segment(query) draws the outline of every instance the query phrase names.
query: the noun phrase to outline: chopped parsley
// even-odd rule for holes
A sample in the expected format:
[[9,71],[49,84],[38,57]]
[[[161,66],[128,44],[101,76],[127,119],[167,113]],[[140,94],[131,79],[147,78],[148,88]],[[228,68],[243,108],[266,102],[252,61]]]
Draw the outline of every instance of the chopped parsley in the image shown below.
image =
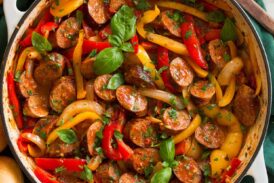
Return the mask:
[[223,56],[224,60],[227,62],[231,60],[231,58],[229,54],[225,53]]
[[62,171],[66,170],[66,168],[62,166],[58,167],[57,167],[54,172],[57,173],[64,172]]
[[88,57],[91,58],[95,56],[96,56],[97,52],[97,49],[93,49],[89,54]]
[[190,30],[189,30],[185,33],[184,37],[185,39],[189,39],[192,35],[192,31]]
[[115,138],[118,140],[122,140],[123,138],[123,133],[122,135],[119,131],[115,130],[114,133]]
[[90,181],[93,180],[93,175],[90,169],[85,165],[84,168],[83,172],[82,170],[80,177],[82,177],[80,178],[86,181]]
[[158,71],[159,74],[161,74],[161,73],[169,68],[168,66],[165,66],[161,67]]
[[147,0],[133,0],[134,4],[136,5],[136,9],[141,10],[148,10],[150,7],[151,6]]
[[176,110],[172,108],[173,109],[168,110],[168,113],[169,117],[173,119],[174,120],[178,119],[177,118],[177,111]]

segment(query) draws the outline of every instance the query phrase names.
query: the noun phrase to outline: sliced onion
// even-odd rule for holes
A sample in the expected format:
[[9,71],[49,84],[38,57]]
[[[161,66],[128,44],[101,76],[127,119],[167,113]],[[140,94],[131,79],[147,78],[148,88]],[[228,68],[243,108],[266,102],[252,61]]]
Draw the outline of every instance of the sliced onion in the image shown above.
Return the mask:
[[93,171],[95,171],[99,166],[102,162],[103,160],[101,156],[97,155],[97,156],[92,157],[90,161],[87,166],[88,166],[89,169]]
[[32,157],[40,157],[44,155],[46,150],[46,145],[44,140],[39,136],[32,133],[22,133],[22,137],[28,140],[34,144],[32,144],[28,145],[28,149],[29,153]]
[[165,91],[154,89],[144,89],[140,90],[141,95],[151,98],[156,99],[169,104],[170,105],[180,110],[184,108],[184,106],[182,100],[178,97],[173,94],[170,93]]
[[241,58],[237,57],[236,57],[233,59],[225,65],[218,76],[218,79],[217,79],[220,85],[225,86],[223,85],[228,85],[234,75],[235,76],[237,73],[238,75],[243,67],[243,62]]
[[101,105],[96,102],[87,100],[81,100],[74,102],[70,104],[70,105],[66,107],[59,118],[57,122],[57,126],[63,125],[62,124],[70,119],[77,114],[81,113],[82,112],[94,112],[98,114],[98,115],[102,115],[104,112],[104,110]]

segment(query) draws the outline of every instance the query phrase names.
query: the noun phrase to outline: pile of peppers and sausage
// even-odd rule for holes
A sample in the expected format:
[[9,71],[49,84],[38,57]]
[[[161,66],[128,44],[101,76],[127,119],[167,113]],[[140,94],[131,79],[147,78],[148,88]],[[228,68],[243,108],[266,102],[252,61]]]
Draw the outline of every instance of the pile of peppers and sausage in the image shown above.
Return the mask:
[[238,156],[242,148],[248,128],[254,124],[260,108],[258,98],[261,88],[261,79],[249,38],[242,34],[235,18],[231,14],[229,5],[222,1],[218,2],[207,0],[176,1],[94,0],[52,0],[49,5],[29,27],[19,42],[14,64],[6,75],[10,109],[20,132],[17,143],[20,152],[34,159],[33,172],[42,183],[62,183],[79,182],[100,183],[149,182],[153,183],[186,182],[231,182],[242,162]]

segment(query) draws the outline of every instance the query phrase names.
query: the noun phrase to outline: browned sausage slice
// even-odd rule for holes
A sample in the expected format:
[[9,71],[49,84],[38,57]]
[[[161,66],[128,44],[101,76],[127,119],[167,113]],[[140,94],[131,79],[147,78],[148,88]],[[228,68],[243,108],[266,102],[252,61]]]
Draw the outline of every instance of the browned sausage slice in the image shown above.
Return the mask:
[[191,119],[190,115],[184,110],[178,111],[175,109],[171,108],[167,108],[164,112],[163,116],[163,120],[165,128],[169,129],[173,131],[180,131],[185,129],[189,126]]
[[74,154],[78,148],[79,150],[79,142],[76,142],[72,144],[67,144],[62,141],[59,138],[56,140],[48,146],[47,151],[48,156],[51,157],[65,157],[74,155]]
[[81,27],[80,26],[75,17],[70,17],[61,23],[57,31],[56,32],[56,40],[57,44],[59,47],[64,49],[69,48],[76,45],[79,32]]
[[94,147],[95,145],[96,133],[99,132],[103,125],[102,124],[100,121],[96,121],[98,122],[95,122],[91,125],[90,126],[88,129],[87,134],[87,140],[88,150],[90,154],[91,155],[95,155]]
[[198,127],[195,132],[195,137],[198,142],[208,148],[218,148],[222,145],[223,141],[224,143],[225,135],[222,129],[217,125],[213,123],[207,123]]
[[25,72],[20,76],[19,89],[21,94],[26,98],[27,98],[33,95],[37,94],[38,87],[36,82],[32,77],[28,78],[27,79],[26,74]]
[[116,89],[116,95],[119,102],[124,108],[132,112],[138,113],[142,113],[142,112],[147,110],[148,103],[146,98],[140,94],[137,90],[136,90],[131,86],[123,85]]
[[173,11],[169,10],[162,12],[161,15],[161,21],[165,28],[166,29],[172,34],[178,37],[181,37],[181,31],[179,23],[178,23],[170,17],[173,17],[174,13]]
[[155,165],[159,160],[160,162],[160,156],[158,150],[154,148],[138,148],[134,150],[134,153],[132,157],[132,162],[134,170],[140,174],[144,174],[145,173],[145,169],[152,165]]
[[110,74],[107,74],[99,76],[95,79],[94,84],[94,90],[97,96],[106,101],[111,101],[115,100],[116,96],[115,97],[115,92],[114,90],[110,90],[106,88],[106,87],[108,83],[108,82],[112,76]]
[[26,99],[23,110],[24,115],[29,116],[35,118],[39,118],[47,116],[49,111],[48,110],[48,102],[46,97],[41,95],[34,95],[32,96],[31,96],[27,99]]
[[106,7],[105,6],[103,1],[101,0],[89,0],[88,3],[88,10],[90,15],[97,24],[103,24],[107,22],[109,20],[110,16]]
[[148,73],[144,71],[142,67],[138,65],[133,65],[131,66],[125,70],[124,75],[125,81],[130,84],[139,87],[151,88],[155,88],[155,83],[154,85],[153,81]]
[[120,183],[145,183],[145,180],[141,178],[138,177],[138,176],[131,173],[125,173],[120,177],[119,182]]
[[119,10],[119,9],[122,5],[126,4],[126,0],[110,0],[109,9],[110,12],[114,13]]
[[35,69],[34,74],[34,78],[38,84],[46,85],[50,84],[57,79],[61,77],[65,66],[65,57],[58,53],[52,53],[48,55],[48,59],[41,62]]
[[259,104],[258,98],[255,96],[254,95],[255,93],[253,89],[246,85],[241,85],[236,93],[233,105],[233,111],[240,123],[244,124],[246,126],[250,126],[254,124],[256,120],[258,114]]
[[85,60],[81,63],[80,70],[84,78],[88,79],[92,79],[95,75],[93,71],[93,63],[95,60],[95,58],[90,58]]
[[171,76],[176,83],[180,86],[185,87],[191,84],[193,80],[194,76],[192,69],[190,68],[186,62],[182,58],[178,57],[177,57],[170,63],[170,68],[169,66]]
[[148,119],[138,118],[136,119],[134,119],[126,123],[126,125],[124,129],[124,133],[125,137],[129,138],[132,142],[138,146],[143,147],[151,147],[151,145],[155,144],[158,142],[157,137],[157,131],[156,129],[151,123]]
[[118,183],[120,175],[120,171],[116,163],[114,162],[108,162],[100,165],[96,170],[96,177],[100,183],[110,183],[110,182],[114,183]]
[[215,88],[212,84],[205,80],[201,80],[196,82],[191,86],[190,91],[191,95],[199,99],[205,100],[209,100],[214,96],[215,92]]
[[44,139],[46,138],[48,134],[52,131],[57,121],[58,117],[53,115],[50,115],[40,119],[35,125],[33,131],[34,134],[38,135]]
[[52,109],[57,112],[62,112],[64,108],[72,102],[76,100],[76,90],[75,83],[73,78],[69,76],[64,76],[55,82],[50,93],[50,97],[49,102]]
[[215,40],[210,41],[208,45],[209,53],[213,62],[217,65],[218,68],[223,68],[228,60],[227,61],[224,59],[228,59],[225,57],[229,56],[229,52],[228,48],[224,43],[223,41],[219,39],[215,39]]
[[191,158],[185,157],[181,160],[180,159],[178,166],[174,167],[173,170],[173,171],[175,175],[181,182],[186,183],[200,183],[202,178],[202,173],[200,169],[199,170],[199,166],[196,162],[196,161]]

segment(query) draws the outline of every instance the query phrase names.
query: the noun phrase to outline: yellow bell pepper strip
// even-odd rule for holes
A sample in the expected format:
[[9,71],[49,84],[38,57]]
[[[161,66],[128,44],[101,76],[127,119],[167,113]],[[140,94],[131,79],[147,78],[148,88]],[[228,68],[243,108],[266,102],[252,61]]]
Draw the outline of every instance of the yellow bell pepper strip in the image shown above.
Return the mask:
[[235,79],[236,81],[235,77],[233,77],[230,82],[226,90],[224,96],[220,99],[218,104],[220,107],[224,107],[231,103],[232,100],[234,96],[236,88],[236,83]]
[[208,22],[207,15],[207,14],[203,12],[198,10],[199,9],[193,8],[191,7],[180,3],[168,1],[161,1],[156,4],[159,6],[165,8],[175,9],[180,11],[197,17],[207,22]]
[[201,108],[201,110],[203,113],[204,114],[208,117],[211,118],[215,118],[219,113],[220,109],[218,105],[216,104],[208,104],[204,106]]
[[80,7],[84,2],[84,0],[58,0],[54,1],[53,2],[50,8],[50,13],[55,17],[60,17],[60,18],[65,16],[69,14]]
[[218,177],[229,165],[229,161],[227,153],[221,150],[213,150],[211,153],[210,157],[211,173],[211,177]]
[[101,117],[97,114],[94,112],[83,112],[77,115],[73,118],[70,120],[66,122],[61,126],[57,128],[49,134],[48,138],[47,139],[47,144],[51,144],[58,136],[57,132],[60,130],[67,129],[69,129],[86,120],[90,120],[94,121],[97,120],[101,120]]
[[223,97],[223,93],[221,88],[218,82],[215,77],[215,76],[210,74],[209,77],[210,82],[215,86],[216,96],[217,102],[219,103]]
[[140,18],[140,19],[137,23],[137,32],[145,39],[147,39],[152,42],[168,49],[170,49],[169,50],[181,55],[188,55],[188,52],[185,46],[181,43],[173,40],[167,37],[160,35],[152,33],[145,31],[144,27],[145,25],[154,21],[160,13],[160,11],[156,5],[154,10],[149,10],[145,12],[144,11],[144,16]]
[[232,41],[228,41],[227,44],[230,50],[231,59],[235,58],[236,56],[237,58],[237,48],[234,42]]
[[137,54],[136,55],[139,59],[143,65],[148,71],[149,72],[151,77],[159,88],[161,89],[165,89],[163,81],[160,75],[156,69],[155,65],[154,65],[145,49],[140,45],[139,45]]
[[86,92],[84,88],[83,77],[80,70],[81,61],[82,53],[82,48],[84,36],[84,31],[82,30],[80,30],[79,35],[78,42],[74,50],[73,57],[73,64],[75,75],[77,90],[77,99],[81,99],[85,98],[86,94]]
[[14,79],[17,81],[19,81],[20,76],[24,69],[24,65],[27,58],[30,52],[34,51],[35,49],[32,47],[28,47],[24,49],[20,55],[19,59],[18,60],[16,68],[15,73]]
[[56,125],[59,126],[63,124],[68,121],[68,120],[72,118],[77,114],[84,112],[94,112],[98,114],[98,115],[102,115],[104,112],[104,110],[101,105],[96,102],[87,100],[80,100],[72,103],[65,108],[60,116],[57,121]]
[[147,116],[146,119],[153,123],[159,123],[157,124],[162,123],[163,123],[163,121],[159,119],[152,116]]
[[184,57],[184,58],[188,63],[197,75],[201,78],[206,78],[208,75],[208,71],[204,70],[200,67],[193,61],[188,57]]
[[225,140],[220,149],[225,152],[227,153],[229,158],[232,158],[237,156],[241,149],[243,138],[243,134],[240,132],[230,132],[228,133],[227,134]]
[[146,36],[146,37],[149,41],[166,48],[171,51],[180,55],[188,55],[188,51],[185,45],[179,42],[175,41],[174,40],[167,37],[161,35],[148,32]]
[[146,38],[147,30],[146,32],[144,28],[145,24],[147,24],[153,22],[157,17],[160,13],[160,11],[156,5],[154,10],[149,10],[145,12],[144,13],[143,17],[141,17],[141,19],[137,22],[137,26],[136,27],[139,34],[144,38]]
[[185,139],[191,136],[195,131],[201,123],[201,118],[199,114],[196,114],[196,115],[189,126],[188,127],[188,128],[184,130],[175,136],[173,138],[174,143],[177,144],[184,140]]

